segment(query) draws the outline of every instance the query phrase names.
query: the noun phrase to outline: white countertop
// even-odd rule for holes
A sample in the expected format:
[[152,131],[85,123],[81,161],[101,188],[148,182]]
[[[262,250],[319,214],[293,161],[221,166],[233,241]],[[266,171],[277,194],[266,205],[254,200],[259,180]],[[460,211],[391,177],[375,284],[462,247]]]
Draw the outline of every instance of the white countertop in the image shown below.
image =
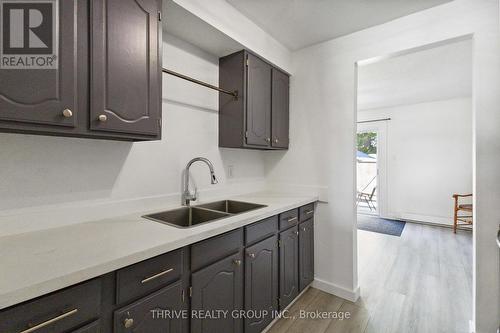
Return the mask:
[[[150,211],[38,231],[0,237],[0,309],[49,293],[170,251],[240,227],[280,213],[318,200],[317,196],[310,196],[272,193],[257,193],[233,197],[231,199],[267,205],[267,207],[186,229],[182,229],[141,218],[141,216],[153,212]],[[173,209],[180,206],[165,205],[157,211]]]

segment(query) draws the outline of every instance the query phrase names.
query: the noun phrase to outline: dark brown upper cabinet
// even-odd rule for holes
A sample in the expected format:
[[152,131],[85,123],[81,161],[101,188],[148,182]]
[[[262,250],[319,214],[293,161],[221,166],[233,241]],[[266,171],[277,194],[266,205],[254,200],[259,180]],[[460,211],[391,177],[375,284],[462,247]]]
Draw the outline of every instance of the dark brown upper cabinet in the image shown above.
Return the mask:
[[48,125],[72,127],[76,126],[79,109],[77,102],[78,89],[77,84],[78,77],[77,64],[77,41],[74,37],[77,30],[77,22],[76,17],[77,1],[59,1],[59,17],[57,22],[59,26],[59,41],[58,45],[53,45],[54,53],[58,55],[57,69],[6,69],[0,68],[0,121],[5,125],[18,123],[33,124],[44,124]]
[[289,76],[283,72],[273,67],[272,72],[272,107],[271,130],[272,135],[271,140],[271,146],[275,148],[282,148],[287,149],[289,142]]
[[246,145],[269,147],[270,143],[271,130],[270,126],[271,114],[271,73],[272,69],[270,65],[250,53],[247,56],[247,90],[246,97],[247,101],[246,110]]
[[238,91],[238,98],[223,93],[219,93],[219,146],[230,148],[270,149],[287,149],[289,140],[289,75],[247,50],[244,50],[219,59],[219,87],[231,91]]
[[161,77],[161,72],[159,66],[159,23],[158,19],[159,7],[157,0],[92,0],[92,8],[91,83],[90,108],[91,114],[90,125],[93,130],[157,135],[160,124],[160,92],[158,88]]
[[57,1],[56,30],[52,46],[56,51],[57,67],[50,69],[0,69],[0,132],[10,132],[134,141],[139,140],[158,140],[161,136],[161,33],[160,14],[161,2],[157,0],[91,0],[87,1]]

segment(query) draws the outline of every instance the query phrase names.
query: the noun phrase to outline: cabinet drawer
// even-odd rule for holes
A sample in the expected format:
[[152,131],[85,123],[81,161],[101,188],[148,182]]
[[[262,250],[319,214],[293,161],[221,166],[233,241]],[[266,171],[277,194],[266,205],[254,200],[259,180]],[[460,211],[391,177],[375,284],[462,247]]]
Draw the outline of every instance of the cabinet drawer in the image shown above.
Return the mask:
[[205,266],[215,262],[236,252],[243,246],[243,228],[239,228],[239,229],[208,239],[192,245],[191,250],[191,266],[193,272]]
[[313,217],[314,215],[314,203],[312,203],[307,205],[306,205],[299,208],[299,218],[301,222],[302,222]]
[[117,285],[116,300],[118,304],[121,304],[147,294],[169,283],[179,279],[183,271],[183,263],[184,249],[179,249],[144,261],[127,267],[117,271]]
[[100,327],[100,322],[98,321],[94,321],[96,322],[91,323],[80,328],[76,330],[71,332],[72,333],[99,333],[101,332]]
[[286,229],[293,226],[296,226],[298,222],[298,216],[299,210],[296,208],[280,214],[279,217],[279,229],[282,230]]
[[178,281],[147,296],[133,303],[114,312],[114,333],[149,333],[153,332],[172,333],[182,332],[183,328],[186,324],[182,317],[175,317],[171,314],[176,310],[176,315],[182,316],[181,312],[184,308],[185,295],[183,297],[183,289],[182,282]]
[[0,332],[6,333],[34,332],[39,333],[55,333],[66,332],[81,325],[86,322],[99,317],[101,301],[101,279],[95,279],[90,281],[62,290],[2,311],[0,311]]
[[245,245],[248,245],[254,242],[267,237],[277,232],[278,228],[278,216],[274,216],[252,224],[245,227]]

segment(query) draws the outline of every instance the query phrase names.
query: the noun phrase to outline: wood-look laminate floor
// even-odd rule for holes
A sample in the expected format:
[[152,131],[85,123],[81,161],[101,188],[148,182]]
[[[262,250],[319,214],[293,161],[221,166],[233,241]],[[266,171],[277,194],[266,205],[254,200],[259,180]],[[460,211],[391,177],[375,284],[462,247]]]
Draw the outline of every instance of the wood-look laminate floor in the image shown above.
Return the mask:
[[[403,333],[407,332],[426,333],[457,333],[468,332],[472,306],[472,233],[467,231],[459,231],[455,236],[451,229],[411,223],[407,223],[401,237],[391,236],[364,231],[358,231],[358,245],[359,281],[361,289],[361,297],[355,304],[313,288],[307,290],[290,309],[290,316],[297,318],[281,319],[272,326],[269,332],[312,332],[345,333],[352,332],[375,333]],[[352,318],[343,320],[333,319],[299,319],[299,310],[312,311],[339,311],[350,312]]]

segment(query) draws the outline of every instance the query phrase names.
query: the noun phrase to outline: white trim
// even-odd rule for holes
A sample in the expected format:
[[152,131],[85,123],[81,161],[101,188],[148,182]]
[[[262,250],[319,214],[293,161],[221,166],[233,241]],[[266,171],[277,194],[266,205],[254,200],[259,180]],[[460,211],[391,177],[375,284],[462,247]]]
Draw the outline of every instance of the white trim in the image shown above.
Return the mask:
[[360,290],[359,285],[355,290],[351,290],[323,280],[315,278],[312,284],[313,287],[320,290],[333,295],[347,300],[352,302],[356,302],[360,295]]
[[448,217],[436,216],[426,215],[407,213],[403,213],[398,216],[396,215],[395,217],[396,219],[413,221],[417,221],[431,224],[448,225],[448,226],[453,225],[453,222],[452,217]]

